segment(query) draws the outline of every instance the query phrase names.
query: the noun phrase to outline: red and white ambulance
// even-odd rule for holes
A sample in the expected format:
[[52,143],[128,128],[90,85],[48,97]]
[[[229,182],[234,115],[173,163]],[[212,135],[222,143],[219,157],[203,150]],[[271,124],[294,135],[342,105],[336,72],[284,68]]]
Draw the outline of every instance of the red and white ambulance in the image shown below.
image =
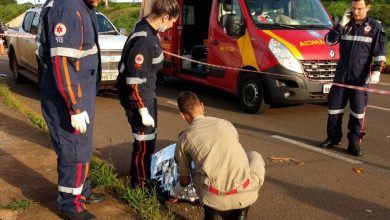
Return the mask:
[[333,25],[320,0],[178,0],[181,7],[180,17],[172,29],[160,34],[162,46],[165,51],[202,62],[236,69],[228,69],[200,64],[173,56],[165,54],[165,65],[160,74],[171,76],[221,89],[238,96],[242,107],[245,112],[252,113],[261,112],[267,109],[270,104],[295,103],[306,103],[325,102],[331,85],[314,81],[319,80],[331,82],[334,77],[338,58],[338,46],[327,46],[323,37]]

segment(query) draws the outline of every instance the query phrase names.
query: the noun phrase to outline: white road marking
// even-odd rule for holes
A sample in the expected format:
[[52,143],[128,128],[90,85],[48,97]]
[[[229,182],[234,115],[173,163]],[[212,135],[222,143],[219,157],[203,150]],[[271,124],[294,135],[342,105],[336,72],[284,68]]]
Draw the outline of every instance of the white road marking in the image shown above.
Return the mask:
[[371,108],[387,111],[390,111],[390,109],[389,108],[385,108],[371,105],[366,105]]
[[293,144],[306,149],[319,153],[326,155],[330,157],[345,161],[354,164],[362,164],[363,162],[341,155],[338,154],[321,148],[306,144],[302,142],[297,141],[287,138],[277,135],[271,135],[271,137],[288,143]]
[[167,101],[165,102],[167,103],[175,106],[179,106],[178,105],[175,101],[169,101],[171,100]]

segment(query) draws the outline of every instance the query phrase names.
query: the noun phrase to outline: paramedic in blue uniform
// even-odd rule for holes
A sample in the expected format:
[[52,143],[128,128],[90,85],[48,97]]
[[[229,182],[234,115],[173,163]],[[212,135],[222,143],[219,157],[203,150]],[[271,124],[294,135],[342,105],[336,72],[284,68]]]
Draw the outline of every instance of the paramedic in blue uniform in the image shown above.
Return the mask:
[[118,96],[123,107],[131,127],[134,139],[130,173],[132,187],[144,187],[150,177],[150,169],[151,155],[154,151],[156,141],[157,113],[156,86],[157,72],[162,68],[164,56],[159,39],[158,32],[163,32],[167,29],[172,27],[179,14],[179,6],[176,0],[154,0],[151,9],[151,13],[138,22],[129,36],[122,52],[122,56],[118,66],[119,70],[119,75],[117,81]]
[[[370,9],[370,0],[353,0],[351,6],[344,14],[340,22],[325,36],[326,44],[331,45],[339,43],[340,59],[337,66],[335,75],[334,82],[362,87],[368,87],[372,84],[378,83],[380,79],[380,74],[386,63],[386,37],[382,23],[367,16],[367,14]],[[349,132],[347,136],[349,142],[347,152],[355,156],[362,156],[362,152],[360,144],[365,134],[364,125],[365,115],[368,97],[368,92],[334,86],[332,86],[328,98],[328,111],[327,134],[327,139],[319,145],[323,148],[329,148],[339,144],[342,138],[342,121],[344,110],[348,100],[350,104],[350,113],[348,126]]]
[[94,215],[87,211],[84,204],[95,203],[104,199],[104,194],[92,194],[87,176],[92,153],[92,141],[95,105],[96,87],[100,80],[101,67],[98,40],[98,30],[95,11],[94,9],[98,4],[100,0],[48,0],[42,8],[37,37],[38,51],[40,62],[41,79],[40,88],[42,112],[48,127],[54,148],[57,155],[58,185],[57,205],[66,219],[95,219]]

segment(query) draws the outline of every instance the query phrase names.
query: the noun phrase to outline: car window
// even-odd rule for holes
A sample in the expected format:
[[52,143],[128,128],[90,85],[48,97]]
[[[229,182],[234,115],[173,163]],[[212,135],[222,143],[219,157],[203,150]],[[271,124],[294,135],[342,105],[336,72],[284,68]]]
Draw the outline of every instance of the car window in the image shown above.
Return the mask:
[[35,14],[35,12],[27,12],[27,13],[24,19],[22,28],[23,28],[24,31],[29,32],[30,32],[30,30],[31,24]]
[[104,18],[106,17],[100,14],[97,14],[98,28],[99,29],[98,32],[108,32],[115,31],[115,29],[111,23],[106,19],[108,18]]
[[35,13],[35,15],[31,25],[30,32],[31,34],[35,35],[37,32],[39,21],[39,17],[40,19],[39,13]]

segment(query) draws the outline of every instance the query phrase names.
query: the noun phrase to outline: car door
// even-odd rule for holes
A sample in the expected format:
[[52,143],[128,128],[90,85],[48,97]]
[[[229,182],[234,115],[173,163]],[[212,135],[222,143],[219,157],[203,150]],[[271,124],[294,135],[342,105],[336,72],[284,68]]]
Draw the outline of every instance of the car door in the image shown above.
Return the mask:
[[[28,45],[30,44],[32,39],[31,39],[27,37],[19,37],[18,40],[18,47],[20,54],[20,64],[23,66],[28,66],[28,60],[29,58],[27,52]],[[26,36],[30,33],[31,25],[35,15],[35,12],[31,11],[28,11],[25,16],[23,22],[22,27],[20,30],[20,34],[22,34]]]
[[[214,5],[210,22],[209,40],[208,61],[209,63],[221,66],[228,67],[240,68],[242,63],[241,55],[237,40],[238,36],[232,36],[228,34],[225,28],[226,20],[228,16],[235,16],[241,18],[241,11],[237,0],[218,0],[216,5]],[[208,83],[217,87],[226,88],[230,87],[229,89],[233,88],[232,74],[229,74],[228,70],[221,68],[213,67],[209,67],[209,74]]]
[[27,56],[26,59],[26,67],[27,67],[35,72],[33,73],[37,73],[38,69],[38,63],[37,65],[36,55],[37,45],[35,39],[37,33],[39,21],[40,14],[39,13],[35,13],[34,18],[33,18],[29,32],[32,36],[35,36],[32,38],[27,38],[27,41],[25,55]]

